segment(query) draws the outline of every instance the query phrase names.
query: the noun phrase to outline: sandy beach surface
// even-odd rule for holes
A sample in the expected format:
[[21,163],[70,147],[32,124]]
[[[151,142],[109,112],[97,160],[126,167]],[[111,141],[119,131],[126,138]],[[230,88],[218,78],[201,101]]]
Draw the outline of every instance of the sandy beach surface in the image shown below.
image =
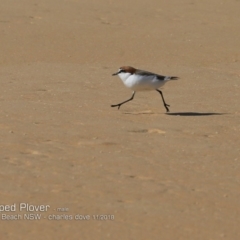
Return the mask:
[[[78,0],[0,0],[0,79],[1,86],[0,105],[0,158],[1,162],[0,177],[0,239],[74,239],[79,239],[198,240],[240,240],[240,176],[239,172],[240,160],[240,0],[234,0],[191,0],[173,1],[153,0],[148,1]],[[161,74],[179,76],[180,80],[167,83],[162,90],[166,101],[170,106],[170,113],[166,114],[160,95],[156,92],[138,92],[134,100],[118,109],[109,107],[131,97],[131,91],[125,87],[119,78],[111,76],[122,65],[127,65]]]

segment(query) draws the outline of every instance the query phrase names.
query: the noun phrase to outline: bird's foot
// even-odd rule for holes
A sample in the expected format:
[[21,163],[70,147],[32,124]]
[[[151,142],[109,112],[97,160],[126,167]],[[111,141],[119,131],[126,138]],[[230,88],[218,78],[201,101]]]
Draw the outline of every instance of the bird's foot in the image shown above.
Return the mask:
[[167,108],[171,106],[167,104],[164,104],[165,107],[167,112],[169,112],[169,108]]
[[121,105],[122,104],[114,104],[116,105],[111,105],[111,107],[118,107],[119,110]]

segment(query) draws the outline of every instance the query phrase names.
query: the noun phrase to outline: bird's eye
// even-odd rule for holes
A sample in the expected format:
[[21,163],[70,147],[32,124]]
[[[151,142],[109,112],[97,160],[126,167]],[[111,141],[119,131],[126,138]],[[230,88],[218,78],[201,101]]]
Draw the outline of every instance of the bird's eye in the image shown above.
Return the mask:
[[119,73],[125,73],[126,71],[122,69],[120,69]]

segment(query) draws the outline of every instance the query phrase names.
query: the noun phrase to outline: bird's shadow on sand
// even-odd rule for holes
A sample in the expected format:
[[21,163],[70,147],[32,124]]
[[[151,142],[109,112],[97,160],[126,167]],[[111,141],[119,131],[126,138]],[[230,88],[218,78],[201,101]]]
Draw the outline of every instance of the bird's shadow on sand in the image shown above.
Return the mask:
[[170,112],[162,113],[158,113],[151,111],[141,111],[139,112],[123,112],[123,114],[138,115],[145,115],[143,114],[150,115],[154,115],[165,114],[171,116],[188,116],[186,117],[195,116],[211,116],[224,115],[228,113],[222,113],[206,112]]
[[221,113],[205,112],[175,112],[173,113],[166,113],[167,115],[174,116],[208,116],[219,115],[223,115],[227,113]]

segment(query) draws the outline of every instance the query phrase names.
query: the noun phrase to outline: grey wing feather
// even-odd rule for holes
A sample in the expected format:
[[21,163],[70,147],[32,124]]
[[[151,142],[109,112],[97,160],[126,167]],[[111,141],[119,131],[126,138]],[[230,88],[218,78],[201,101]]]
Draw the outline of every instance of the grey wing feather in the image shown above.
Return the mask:
[[143,76],[153,76],[151,75],[157,76],[157,79],[161,81],[163,81],[167,79],[176,80],[179,78],[175,76],[167,76],[161,75],[146,71],[138,69],[135,73]]
[[138,69],[137,69],[135,73],[143,76],[146,76],[157,75],[151,72],[146,71]]
[[157,79],[162,80],[175,80],[179,79],[179,77],[173,76],[167,76],[157,75]]

